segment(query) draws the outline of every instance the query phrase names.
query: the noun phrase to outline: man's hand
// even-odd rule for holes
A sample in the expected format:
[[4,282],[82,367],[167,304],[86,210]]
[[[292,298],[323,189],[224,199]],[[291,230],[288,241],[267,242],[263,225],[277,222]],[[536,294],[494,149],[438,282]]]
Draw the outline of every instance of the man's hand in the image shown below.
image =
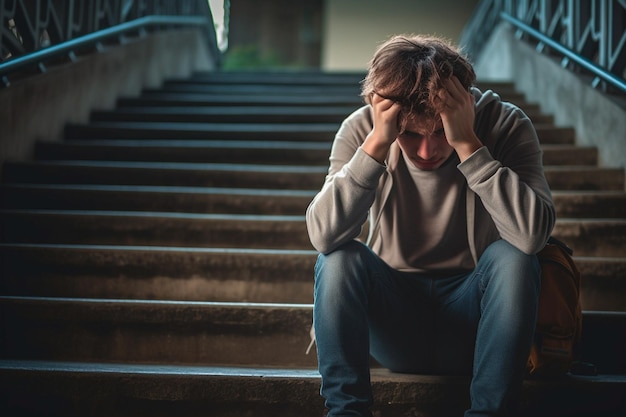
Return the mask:
[[474,98],[463,86],[456,76],[454,76],[449,79],[443,80],[444,88],[439,94],[439,98],[444,102],[444,110],[440,113],[447,141],[454,148],[462,162],[483,145],[474,133],[475,108],[475,102]]
[[400,105],[390,99],[385,98],[373,92],[370,102],[373,109],[374,117],[374,125],[372,130],[366,138],[362,146],[362,149],[381,164],[385,161],[390,147],[396,139],[400,132],[399,121]]

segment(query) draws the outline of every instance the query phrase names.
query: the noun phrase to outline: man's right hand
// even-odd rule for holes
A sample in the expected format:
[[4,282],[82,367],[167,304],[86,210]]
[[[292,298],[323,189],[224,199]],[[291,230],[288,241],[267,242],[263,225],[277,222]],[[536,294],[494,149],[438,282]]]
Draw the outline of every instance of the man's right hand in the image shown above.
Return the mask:
[[368,134],[361,148],[369,155],[383,165],[388,154],[389,149],[400,133],[399,118],[401,108],[399,104],[390,99],[385,98],[373,92],[370,102],[373,109],[374,118],[372,131]]

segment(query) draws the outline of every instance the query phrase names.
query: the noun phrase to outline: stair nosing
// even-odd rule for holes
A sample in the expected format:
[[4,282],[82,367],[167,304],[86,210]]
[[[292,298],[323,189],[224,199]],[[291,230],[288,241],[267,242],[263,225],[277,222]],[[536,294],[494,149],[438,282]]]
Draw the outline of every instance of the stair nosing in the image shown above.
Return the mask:
[[174,212],[138,211],[110,210],[83,210],[61,209],[0,209],[0,214],[22,214],[72,216],[115,217],[156,218],[200,220],[242,221],[263,221],[304,222],[306,216],[300,215],[279,215],[257,214],[240,214],[218,213],[196,213]]
[[165,162],[143,161],[88,160],[42,160],[36,161],[17,163],[17,165],[28,166],[55,166],[59,167],[68,166],[76,167],[119,168],[142,169],[186,170],[222,171],[249,172],[294,173],[315,174],[326,173],[328,169],[326,166],[316,165],[279,165],[245,164],[211,163],[187,162]]
[[188,247],[166,246],[125,245],[100,245],[78,244],[60,244],[56,243],[50,244],[40,243],[0,243],[0,249],[4,248],[43,249],[47,248],[56,249],[97,250],[123,251],[130,252],[185,252],[189,253],[238,254],[285,255],[292,255],[313,256],[319,253],[313,250],[295,249],[273,249],[251,248],[227,248],[205,247]]
[[286,197],[290,196],[299,197],[313,197],[317,192],[317,190],[293,190],[238,188],[234,187],[204,187],[182,186],[166,186],[145,185],[89,184],[38,183],[2,183],[0,188],[6,187],[35,189],[40,188],[47,189],[70,190],[106,191],[127,192],[149,192],[203,194],[214,194],[227,195],[231,194],[240,195],[277,196]]
[[331,142],[288,141],[215,140],[163,139],[113,139],[68,139],[61,142],[51,142],[39,141],[40,144],[58,146],[68,145],[88,148],[101,146],[116,147],[139,147],[144,148],[148,147],[161,148],[202,148],[213,149],[217,148],[240,149],[285,149],[308,150],[330,150]]
[[[63,303],[70,303],[86,305],[90,304],[150,305],[193,306],[211,308],[232,308],[267,309],[296,310],[313,310],[314,304],[310,303],[279,303],[257,302],[213,301],[191,301],[169,300],[137,299],[106,298],[60,297],[18,296],[0,295],[0,302],[4,300],[9,301],[13,301]],[[582,310],[583,317],[592,318],[609,318],[626,319],[626,311],[600,310]]]
[[189,306],[194,306],[220,308],[228,308],[269,309],[279,309],[290,310],[295,309],[308,310],[313,308],[313,304],[301,303],[280,303],[258,302],[236,302],[214,301],[194,301],[139,299],[101,298],[71,297],[51,297],[29,296],[20,296],[0,295],[0,300],[15,301],[63,303],[70,303],[86,305],[91,304],[108,304],[131,305],[156,305]]
[[[105,210],[67,209],[35,209],[27,208],[5,209],[0,209],[0,214],[22,214],[72,216],[117,217],[134,217],[145,218],[149,217],[164,218],[208,220],[249,221],[285,221],[300,222],[305,221],[305,215],[288,215],[254,214],[206,213],[172,212],[170,211],[155,211]],[[612,223],[626,224],[626,218],[613,217],[597,218],[569,217],[561,217],[556,219],[556,224],[585,224],[589,223],[593,224]]]
[[[154,364],[122,364],[118,363],[86,362],[12,359],[0,359],[0,369],[42,372],[92,373],[99,372],[110,374],[139,375],[182,375],[216,377],[227,377],[294,378],[319,380],[321,377],[317,369],[301,367],[296,368],[276,367],[230,366],[195,365],[179,364],[174,365]],[[372,368],[372,379],[376,381],[393,379],[398,380],[414,380],[418,379],[427,380],[469,380],[469,376],[424,375],[418,374],[402,374],[394,373],[382,368]],[[567,375],[567,379],[574,381],[609,382],[626,384],[626,375],[618,374],[601,374],[594,376]],[[530,383],[554,383],[554,381],[536,380],[526,380]]]

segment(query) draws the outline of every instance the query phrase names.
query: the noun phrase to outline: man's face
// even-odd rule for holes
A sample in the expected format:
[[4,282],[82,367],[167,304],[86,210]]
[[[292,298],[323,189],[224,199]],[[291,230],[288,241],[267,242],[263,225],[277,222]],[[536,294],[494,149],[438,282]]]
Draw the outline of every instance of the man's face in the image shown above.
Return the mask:
[[423,170],[434,170],[440,167],[451,155],[455,150],[448,142],[446,138],[441,119],[437,120],[434,125],[434,130],[432,120],[417,116],[412,116],[408,118],[405,131],[398,136],[397,140],[401,149],[413,164],[416,168]]

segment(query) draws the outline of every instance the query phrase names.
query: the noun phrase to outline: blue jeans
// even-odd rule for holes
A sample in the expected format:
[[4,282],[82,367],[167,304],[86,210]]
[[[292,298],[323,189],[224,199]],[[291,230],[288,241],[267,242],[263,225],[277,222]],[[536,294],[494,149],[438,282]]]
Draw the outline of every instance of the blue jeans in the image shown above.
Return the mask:
[[519,394],[534,332],[540,281],[540,267],[536,257],[526,255],[502,239],[489,245],[472,272],[448,277],[432,277],[422,274],[397,271],[390,267],[362,243],[353,240],[327,255],[320,254],[315,269],[314,325],[316,336],[319,371],[322,377],[321,393],[331,416],[371,416],[369,409],[372,402],[369,366],[369,354],[387,369],[402,373],[472,375],[470,391],[471,409],[466,411],[465,417],[503,416]]

